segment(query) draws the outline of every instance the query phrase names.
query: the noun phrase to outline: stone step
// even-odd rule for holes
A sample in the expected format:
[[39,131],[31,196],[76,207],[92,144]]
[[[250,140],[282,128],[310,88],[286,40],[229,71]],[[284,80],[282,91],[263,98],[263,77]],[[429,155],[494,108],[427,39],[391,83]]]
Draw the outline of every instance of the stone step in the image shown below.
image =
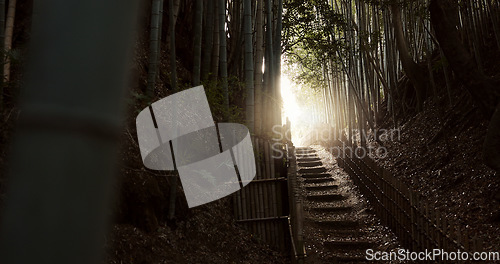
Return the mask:
[[328,241],[324,241],[323,243],[325,247],[332,249],[347,250],[345,249],[354,250],[362,250],[370,248],[373,248],[374,244],[372,241],[356,240],[333,240]]
[[324,183],[333,182],[336,180],[330,177],[322,177],[320,178],[308,178],[304,179],[304,183]]
[[305,149],[301,148],[299,149],[298,147],[296,150],[297,155],[298,154],[314,153],[316,153],[316,150],[308,148],[303,148]]
[[333,258],[334,262],[337,263],[369,263],[366,258],[366,255],[362,254],[358,254],[354,255],[348,254],[350,255],[334,255]]
[[338,189],[339,186],[335,184],[336,185],[317,185],[305,186],[306,190],[311,191],[321,191],[330,190],[334,190]]
[[311,207],[310,210],[312,211],[326,213],[324,212],[333,213],[337,213],[335,212],[341,213],[348,212],[352,210],[352,207],[350,206],[324,206],[320,207]]
[[296,153],[297,160],[300,161],[303,159],[320,159],[318,155],[314,153],[304,154],[302,154],[298,153],[297,155]]
[[340,229],[348,229],[359,228],[361,224],[357,221],[349,220],[318,220],[313,218],[309,218],[309,220],[313,221],[316,225],[327,228]]
[[300,162],[299,161],[298,166],[303,167],[316,167],[321,166],[324,164],[320,161],[314,161],[312,162]]
[[316,151],[308,151],[306,152],[296,152],[296,155],[301,156],[317,156],[317,155]]
[[327,173],[309,173],[311,174],[307,173],[309,174],[302,174],[301,177],[304,178],[308,179],[313,178],[327,178],[331,177],[331,175]]
[[348,238],[352,239],[353,238],[358,238],[365,237],[370,233],[368,230],[368,232],[362,229],[332,229],[334,230],[323,231],[323,232],[331,237],[340,238]]
[[309,157],[305,157],[301,158],[297,158],[297,160],[299,163],[302,162],[313,162],[320,161],[322,160],[318,157],[314,157],[308,158]]
[[298,151],[307,150],[312,150],[312,148],[308,147],[296,147],[297,152]]
[[297,171],[300,173],[323,173],[327,171],[327,169],[323,167],[320,167],[316,168],[302,168]]
[[308,194],[306,198],[309,200],[314,201],[323,201],[328,202],[333,201],[337,201],[345,199],[346,197],[341,194]]

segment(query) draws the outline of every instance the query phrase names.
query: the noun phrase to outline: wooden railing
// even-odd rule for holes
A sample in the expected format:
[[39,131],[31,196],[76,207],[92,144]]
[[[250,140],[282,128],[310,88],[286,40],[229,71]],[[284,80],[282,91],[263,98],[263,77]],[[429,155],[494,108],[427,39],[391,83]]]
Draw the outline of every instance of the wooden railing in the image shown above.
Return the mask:
[[482,252],[483,246],[481,239],[476,236],[472,237],[453,219],[447,219],[440,209],[425,201],[420,194],[401,181],[397,179],[387,170],[378,166],[375,161],[368,157],[359,158],[354,155],[355,149],[346,148],[336,155],[338,163],[351,177],[371,203],[376,214],[398,237],[401,243],[410,250],[417,251],[436,249],[441,249],[448,252],[464,251],[469,252]]

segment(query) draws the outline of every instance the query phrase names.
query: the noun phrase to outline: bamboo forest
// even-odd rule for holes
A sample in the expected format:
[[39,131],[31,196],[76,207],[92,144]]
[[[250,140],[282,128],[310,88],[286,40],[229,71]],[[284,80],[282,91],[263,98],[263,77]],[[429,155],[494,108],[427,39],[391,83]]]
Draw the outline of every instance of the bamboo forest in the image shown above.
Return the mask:
[[47,0],[0,0],[0,99],[0,264],[75,264],[106,263],[114,264],[207,263],[497,263],[500,259],[500,1],[496,0]]

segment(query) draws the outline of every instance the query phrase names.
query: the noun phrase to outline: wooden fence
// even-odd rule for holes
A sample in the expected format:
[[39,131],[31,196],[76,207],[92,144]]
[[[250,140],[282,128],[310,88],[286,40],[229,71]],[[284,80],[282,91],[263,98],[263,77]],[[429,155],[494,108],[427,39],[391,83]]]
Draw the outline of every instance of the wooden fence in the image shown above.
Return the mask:
[[291,239],[291,255],[292,263],[304,263],[304,259],[306,255],[303,236],[303,204],[299,194],[297,179],[297,166],[295,154],[295,149],[291,143],[287,144],[288,162],[288,174],[289,206],[290,210],[289,219],[289,231]]
[[285,144],[278,142],[274,142],[256,137],[252,137],[256,161],[256,176],[252,182],[234,194],[234,213],[239,223],[261,240],[277,249],[290,254],[294,263],[300,263],[304,255],[304,249],[302,235],[302,203],[297,199],[296,168],[293,145],[291,143]]
[[287,251],[290,247],[290,240],[288,236],[288,212],[289,214],[287,179],[286,156],[286,150],[283,144],[276,144],[272,145],[270,141],[255,137],[252,138],[254,148],[256,167],[256,175],[253,181],[234,194],[234,212],[238,222],[255,235],[266,243],[282,251]]
[[398,180],[388,171],[376,165],[375,161],[368,157],[360,158],[354,156],[355,150],[347,148],[340,153],[336,153],[339,166],[347,172],[358,186],[362,193],[366,195],[373,207],[377,216],[396,234],[403,245],[414,252],[426,250],[439,249],[449,252],[463,251],[470,252],[481,252],[483,248],[483,243],[477,236],[471,237],[468,232],[452,219],[447,219],[439,208],[424,201],[420,195],[403,182]]

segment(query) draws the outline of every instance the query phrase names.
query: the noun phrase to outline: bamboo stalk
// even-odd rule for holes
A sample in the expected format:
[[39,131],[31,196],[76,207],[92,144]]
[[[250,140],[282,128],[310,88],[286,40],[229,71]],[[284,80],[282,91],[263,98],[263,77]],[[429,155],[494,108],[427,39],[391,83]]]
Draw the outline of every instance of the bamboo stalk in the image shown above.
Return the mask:
[[252,27],[252,23],[251,0],[244,0],[243,8],[244,12],[244,44],[245,54],[244,58],[245,66],[245,78],[246,100],[246,110],[245,108],[247,126],[252,134],[255,130],[255,114],[254,81],[255,76],[254,75],[253,48]]
[[202,54],[202,42],[203,26],[202,28],[203,20],[203,8],[204,10],[203,4],[204,0],[195,0],[195,14],[194,27],[193,32],[194,30],[194,36],[193,40],[194,44],[193,58],[193,73],[192,86],[198,86],[201,80]]
[[218,0],[218,4],[219,32],[220,45],[219,58],[220,75],[222,84],[224,102],[223,105],[225,110],[224,115],[225,120],[229,121],[229,100],[228,83],[227,46],[226,20],[226,0]]
[[[18,106],[22,112],[17,121],[26,125],[17,128],[9,165],[9,199],[4,200],[0,230],[0,253],[3,263],[101,263],[105,230],[109,219],[112,202],[114,175],[117,171],[119,140],[122,129],[121,125],[125,118],[122,112],[124,105],[121,99],[126,87],[127,68],[131,63],[134,30],[138,1],[128,1],[126,5],[117,0],[89,0],[85,1],[40,1],[45,6],[36,18],[36,36],[30,45],[35,56],[30,57],[27,78],[23,79],[21,100]],[[44,121],[57,125],[46,129],[49,124]]]
[[486,0],[490,16],[491,22],[492,20],[492,25],[493,31],[495,35],[497,45],[500,50],[500,26],[498,14],[493,7],[493,4],[490,2],[493,0]]
[[[5,49],[5,0],[0,0],[0,55],[0,65],[3,65],[5,62],[5,53],[4,55]],[[3,109],[3,103],[4,81],[4,67],[0,67],[0,76],[2,76],[0,80],[0,111],[4,110]],[[38,10],[35,9],[36,4],[34,4],[33,10],[32,21],[36,21],[37,14]],[[34,34],[33,31],[35,31],[32,26],[32,34]]]
[[[8,3],[8,7],[6,20],[5,31],[4,48],[7,53],[11,51],[12,46],[12,42],[14,27],[15,16],[16,10],[16,6],[17,0],[9,0]],[[5,82],[9,82],[10,80],[10,70],[11,62],[8,56],[5,59],[4,69],[3,74],[4,72],[4,78],[3,78]]]

